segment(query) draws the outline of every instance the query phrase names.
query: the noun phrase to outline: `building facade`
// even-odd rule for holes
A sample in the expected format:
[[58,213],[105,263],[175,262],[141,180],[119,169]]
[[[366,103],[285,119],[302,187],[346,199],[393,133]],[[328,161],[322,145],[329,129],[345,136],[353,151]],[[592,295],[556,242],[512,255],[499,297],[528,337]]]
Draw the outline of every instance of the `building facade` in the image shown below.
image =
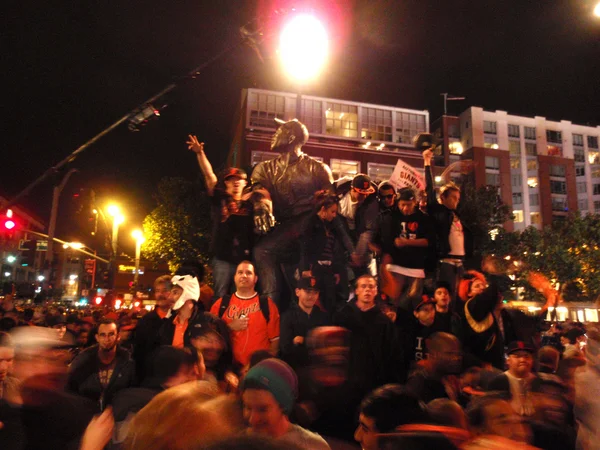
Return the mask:
[[428,111],[377,105],[304,95],[255,89],[244,89],[241,98],[241,106],[236,117],[234,136],[228,159],[228,165],[249,169],[260,162],[271,159],[278,155],[270,151],[271,138],[276,128],[275,118],[286,120],[297,118],[307,126],[311,137],[303,149],[305,153],[329,165],[336,179],[361,173],[367,174],[376,182],[389,179],[399,158],[418,169],[423,167],[421,154],[413,149],[412,139],[416,134],[429,130],[429,115]]

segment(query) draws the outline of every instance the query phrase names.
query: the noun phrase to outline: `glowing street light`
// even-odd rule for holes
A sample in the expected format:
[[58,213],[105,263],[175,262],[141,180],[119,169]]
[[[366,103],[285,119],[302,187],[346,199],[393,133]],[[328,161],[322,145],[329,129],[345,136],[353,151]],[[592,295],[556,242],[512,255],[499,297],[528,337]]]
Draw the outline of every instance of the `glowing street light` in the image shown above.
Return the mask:
[[137,288],[139,277],[140,260],[141,250],[141,245],[145,240],[142,230],[137,229],[132,232],[132,236],[135,240],[136,244],[135,263],[135,268],[134,279],[133,284],[134,288]]
[[39,282],[43,282],[45,278],[43,275],[39,275],[37,278],[37,279]]
[[597,3],[595,7],[593,12],[596,17],[600,17],[600,2],[598,3]]
[[278,50],[284,70],[293,78],[299,81],[308,81],[316,77],[321,70],[327,58],[329,45],[327,33],[324,26],[316,17],[306,14],[300,14],[292,18],[284,27],[280,36],[279,48]]
[[11,264],[15,262],[16,261],[16,257],[13,255],[8,255],[6,259],[9,264]]

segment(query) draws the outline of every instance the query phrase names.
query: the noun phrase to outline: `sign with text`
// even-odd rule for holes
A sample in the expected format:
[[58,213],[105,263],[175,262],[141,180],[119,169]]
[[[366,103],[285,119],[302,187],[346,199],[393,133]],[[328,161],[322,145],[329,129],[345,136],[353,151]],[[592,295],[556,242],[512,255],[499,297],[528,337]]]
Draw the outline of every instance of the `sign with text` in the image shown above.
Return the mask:
[[413,167],[400,159],[398,160],[391,177],[389,181],[397,189],[408,187],[414,189],[416,194],[420,191],[425,189],[425,182],[422,175]]

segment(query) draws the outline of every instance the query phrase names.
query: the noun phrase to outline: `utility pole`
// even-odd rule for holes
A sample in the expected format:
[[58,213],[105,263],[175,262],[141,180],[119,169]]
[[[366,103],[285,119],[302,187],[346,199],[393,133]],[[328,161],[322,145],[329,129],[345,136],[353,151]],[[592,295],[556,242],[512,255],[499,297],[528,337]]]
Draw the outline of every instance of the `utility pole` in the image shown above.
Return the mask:
[[442,93],[439,95],[443,96],[444,102],[444,116],[447,115],[447,101],[459,101],[464,100],[467,98],[465,97],[461,97],[451,96],[450,97],[448,93]]

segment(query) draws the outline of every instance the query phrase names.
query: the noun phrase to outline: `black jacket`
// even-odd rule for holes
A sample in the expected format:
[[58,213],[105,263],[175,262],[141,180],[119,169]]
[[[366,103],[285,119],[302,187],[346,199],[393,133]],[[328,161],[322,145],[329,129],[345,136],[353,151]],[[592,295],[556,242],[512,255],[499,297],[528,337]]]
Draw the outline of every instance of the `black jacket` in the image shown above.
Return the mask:
[[335,239],[334,250],[334,257],[332,261],[332,267],[333,273],[338,273],[345,268],[346,257],[344,257],[344,248],[349,255],[354,251],[354,246],[343,221],[338,215],[330,224],[327,224],[315,214],[311,219],[308,227],[301,239],[301,258],[299,266],[300,271],[310,271],[320,258],[323,249],[327,242],[327,233],[332,233]]
[[351,336],[349,370],[349,377],[351,385],[365,394],[375,388],[384,384],[403,380],[405,376],[402,365],[403,356],[394,325],[384,313],[376,306],[366,311],[361,311],[354,301],[348,303],[338,312],[334,316],[334,324],[346,328],[351,331]]
[[[433,178],[431,166],[425,166],[427,199],[427,212],[435,224],[437,250],[438,258],[443,258],[448,256],[450,249],[449,236],[454,214],[459,215],[452,211],[445,206],[438,202],[434,188]],[[473,238],[471,230],[461,221],[464,234],[464,243],[465,257],[468,258],[472,256],[473,252]]]
[[160,318],[155,309],[141,318],[138,322],[136,327],[134,348],[133,352],[133,356],[136,366],[136,374],[139,384],[143,381],[147,373],[148,361],[151,354],[156,348],[158,335],[162,324],[169,319],[164,318]]
[[280,346],[281,358],[294,368],[304,367],[309,364],[309,356],[306,344],[295,345],[293,341],[296,336],[306,337],[309,331],[315,328],[329,324],[329,315],[321,310],[318,306],[314,307],[310,315],[306,313],[300,308],[296,302],[292,302],[288,310],[281,316],[280,331]]
[[98,353],[98,344],[81,352],[73,361],[70,368],[67,386],[68,390],[74,393],[81,395],[97,402],[101,402],[102,408],[111,403],[115,393],[122,389],[134,386],[135,382],[135,366],[133,361],[130,357],[129,352],[117,346],[116,357],[116,364],[108,384],[105,390],[101,385],[98,372],[100,364]]
[[[163,345],[172,345],[175,329],[174,321],[178,314],[174,313],[169,318],[164,320],[159,330],[157,337],[156,347]],[[195,324],[201,324],[205,321],[204,312],[202,308],[202,304],[198,302],[194,302],[194,309],[188,321],[188,326],[184,334],[184,346],[188,347],[191,346],[190,338],[191,332]]]

